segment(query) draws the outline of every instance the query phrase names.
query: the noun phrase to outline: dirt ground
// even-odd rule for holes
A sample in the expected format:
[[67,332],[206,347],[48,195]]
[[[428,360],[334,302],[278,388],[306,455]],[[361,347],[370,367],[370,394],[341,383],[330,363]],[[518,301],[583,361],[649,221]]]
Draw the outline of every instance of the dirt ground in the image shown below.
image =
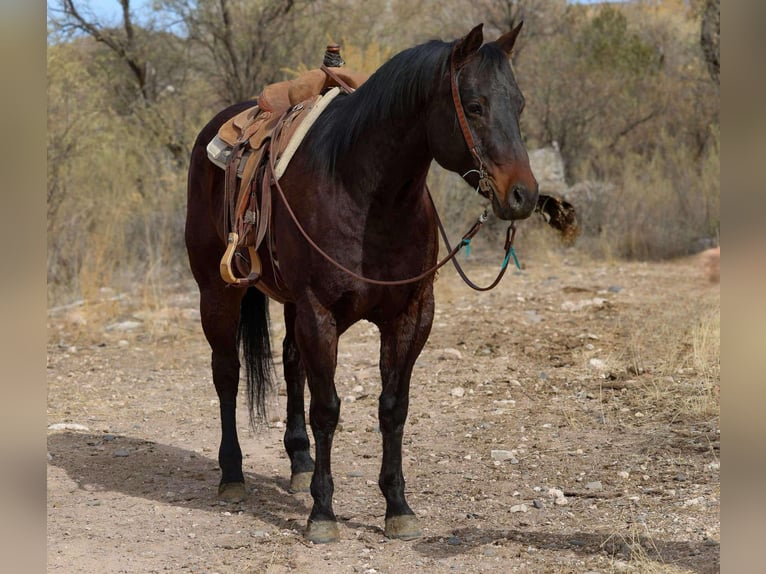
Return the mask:
[[[160,297],[102,292],[102,301],[50,310],[48,321],[48,571],[67,573],[285,573],[546,572],[559,573],[656,572],[712,573],[720,570],[719,287],[707,281],[697,258],[658,264],[581,261],[570,255],[551,255],[507,276],[494,292],[476,293],[464,286],[451,268],[442,272],[436,283],[437,313],[431,337],[415,368],[403,450],[409,503],[421,519],[425,537],[408,543],[383,537],[384,501],[377,486],[382,439],[377,429],[378,343],[376,327],[358,323],[341,341],[336,388],[343,399],[340,426],[334,445],[335,509],[341,524],[341,542],[315,546],[301,536],[311,505],[310,494],[288,494],[289,463],[282,447],[284,396],[273,397],[269,425],[254,433],[241,412],[239,426],[250,499],[230,505],[217,502],[218,409],[192,281],[177,285]],[[281,308],[272,306],[273,349],[281,349]],[[494,266],[468,262],[471,275],[486,282],[495,270]]]

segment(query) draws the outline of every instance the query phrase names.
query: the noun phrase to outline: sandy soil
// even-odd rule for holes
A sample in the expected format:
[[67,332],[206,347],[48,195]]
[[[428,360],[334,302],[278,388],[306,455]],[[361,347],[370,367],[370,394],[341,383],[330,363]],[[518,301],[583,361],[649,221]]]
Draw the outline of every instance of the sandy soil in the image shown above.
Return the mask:
[[[415,369],[403,456],[409,503],[420,517],[426,536],[413,542],[391,541],[383,537],[384,502],[376,484],[382,446],[376,418],[378,338],[374,325],[360,323],[341,340],[337,386],[344,403],[334,449],[335,509],[341,521],[341,543],[313,546],[301,536],[311,503],[309,494],[288,494],[289,463],[282,447],[284,396],[274,397],[269,425],[256,433],[248,429],[245,415],[239,418],[250,498],[245,503],[225,505],[216,500],[218,429],[217,401],[210,377],[208,349],[200,330],[193,282],[177,286],[160,302],[105,292],[103,302],[54,310],[49,313],[48,418],[48,430],[48,571],[68,573],[141,573],[164,572],[225,573],[343,572],[378,573],[448,572],[718,572],[720,547],[718,286],[707,282],[697,259],[661,264],[591,263],[552,257],[509,275],[495,291],[480,295],[463,286],[452,270],[444,271],[437,281],[437,314],[431,338]],[[272,306],[274,348],[281,348],[281,309]],[[495,269],[475,263],[468,266],[473,276],[486,281]]]

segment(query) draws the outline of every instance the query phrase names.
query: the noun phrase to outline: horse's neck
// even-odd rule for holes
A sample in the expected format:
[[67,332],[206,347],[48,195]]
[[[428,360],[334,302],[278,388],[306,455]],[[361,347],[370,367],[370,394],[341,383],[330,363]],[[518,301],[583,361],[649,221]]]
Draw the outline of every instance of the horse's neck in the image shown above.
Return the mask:
[[400,120],[393,124],[375,126],[362,134],[354,148],[354,153],[345,158],[340,166],[342,178],[349,189],[358,199],[379,205],[389,203],[403,204],[409,200],[416,201],[417,197],[409,197],[413,188],[418,189],[422,187],[433,157],[428,146],[424,122],[416,117]]

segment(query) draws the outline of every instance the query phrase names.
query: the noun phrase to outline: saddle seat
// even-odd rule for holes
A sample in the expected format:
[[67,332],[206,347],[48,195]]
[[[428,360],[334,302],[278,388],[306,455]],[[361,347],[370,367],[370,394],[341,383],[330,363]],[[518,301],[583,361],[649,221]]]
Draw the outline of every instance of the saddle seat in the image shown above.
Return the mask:
[[[272,177],[279,179],[311,126],[330,102],[342,90],[350,92],[356,89],[367,79],[368,75],[338,68],[323,67],[303,73],[295,79],[268,85],[256,99],[257,104],[239,113],[223,124],[207,148],[208,158],[225,172],[225,231],[228,235],[226,251],[220,263],[221,276],[228,284],[245,287],[257,283],[261,275],[261,263],[257,252],[269,230],[271,210],[270,192]],[[247,277],[236,277],[232,268],[233,258],[238,270]],[[277,264],[271,244],[269,251],[275,270]],[[272,152],[275,165],[273,174],[269,168]],[[249,258],[249,269],[242,269]]]

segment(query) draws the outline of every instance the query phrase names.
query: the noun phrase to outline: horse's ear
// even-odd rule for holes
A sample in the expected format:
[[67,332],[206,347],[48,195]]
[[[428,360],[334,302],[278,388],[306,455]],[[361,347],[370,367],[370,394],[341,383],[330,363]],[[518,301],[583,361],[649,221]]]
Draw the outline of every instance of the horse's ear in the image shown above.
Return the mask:
[[494,43],[500,47],[506,54],[506,55],[510,55],[517,38],[523,25],[523,19],[520,23],[509,32],[499,38]]
[[463,63],[473,54],[479,50],[483,42],[483,22],[475,27],[465,36],[456,41],[454,51],[455,65],[459,66]]

